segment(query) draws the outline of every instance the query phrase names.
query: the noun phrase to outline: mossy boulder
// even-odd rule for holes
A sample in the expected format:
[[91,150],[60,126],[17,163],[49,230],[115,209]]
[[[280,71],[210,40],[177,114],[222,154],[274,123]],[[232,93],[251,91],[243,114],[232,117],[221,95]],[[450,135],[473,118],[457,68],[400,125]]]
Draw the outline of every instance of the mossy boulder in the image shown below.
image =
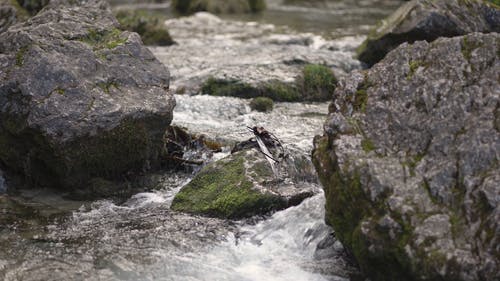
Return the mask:
[[182,14],[191,14],[197,12],[204,11],[216,14],[225,14],[248,13],[253,13],[260,12],[266,9],[266,4],[265,0],[172,0],[172,6],[176,11]]
[[91,179],[98,178],[111,181],[124,179],[157,166],[163,145],[162,138],[165,129],[170,123],[175,102],[169,92],[169,72],[141,42],[137,34],[118,30],[119,25],[105,2],[89,1],[87,5],[58,5],[42,11],[25,23],[13,26],[0,35],[0,63],[3,67],[0,73],[0,160],[7,174],[16,174],[27,180],[30,185],[57,187],[69,190],[86,190]]
[[326,66],[315,64],[308,64],[303,67],[301,72],[297,77],[294,82],[287,82],[275,80],[264,81],[256,85],[236,80],[220,79],[211,77],[205,81],[201,88],[201,93],[204,94],[218,96],[230,96],[242,98],[250,98],[265,97],[275,101],[287,102],[316,101],[326,101],[330,99],[336,85],[337,81],[331,69]]
[[382,59],[389,52],[404,42],[412,43],[416,41],[423,40],[430,42],[440,37],[451,37],[468,34],[474,32],[480,32],[484,33],[493,32],[500,32],[500,10],[498,6],[483,0],[439,0],[435,1],[425,0],[413,0],[401,6],[401,7],[372,30],[368,37],[357,50],[359,60],[371,66]]
[[494,280],[499,279],[500,205],[498,199],[500,192],[499,144],[500,139],[498,70],[500,66],[499,50],[500,35],[496,33],[485,34],[474,33],[462,37],[442,38],[430,43],[423,41],[399,46],[369,70],[353,72],[338,83],[324,128],[324,135],[315,138],[313,161],[325,190],[326,202],[326,220],[335,230],[337,237],[354,256],[363,272],[372,280],[455,280],[459,281]]
[[166,46],[174,44],[174,42],[164,24],[166,18],[158,14],[149,11],[139,10],[119,10],[115,15],[121,27],[121,29],[136,32],[140,35],[143,42],[146,45]]
[[265,112],[272,111],[274,104],[272,99],[264,97],[258,97],[253,99],[252,99],[250,103],[250,108],[253,110],[261,112]]
[[[190,183],[183,187],[173,200],[172,210],[204,215],[213,217],[239,219],[256,215],[263,215],[273,211],[284,209],[290,206],[296,205],[306,198],[315,194],[314,186],[305,182],[301,184],[294,184],[289,181],[281,181],[276,179],[270,165],[266,160],[262,153],[255,149],[251,149],[237,152],[227,157],[205,166],[194,178]],[[293,166],[299,163],[302,165],[310,162],[299,157],[295,164],[285,164],[282,168],[286,171],[290,170],[288,174],[292,178],[296,175]],[[311,165],[305,165],[301,171],[305,171]]]

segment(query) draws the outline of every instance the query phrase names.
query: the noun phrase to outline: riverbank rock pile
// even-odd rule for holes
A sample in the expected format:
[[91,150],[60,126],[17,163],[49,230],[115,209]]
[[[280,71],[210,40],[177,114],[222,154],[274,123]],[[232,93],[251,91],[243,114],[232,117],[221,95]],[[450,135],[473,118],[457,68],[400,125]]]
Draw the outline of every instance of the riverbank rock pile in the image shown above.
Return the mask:
[[392,15],[380,23],[371,33],[363,44],[358,48],[358,58],[362,61],[371,66],[381,60],[390,51],[405,42],[414,42],[420,40],[425,40],[430,42],[440,37],[450,37],[463,35],[474,32],[480,32],[484,33],[493,32],[500,32],[500,8],[494,4],[480,0],[461,1],[463,0],[413,0],[401,6],[393,15]]
[[172,111],[175,104],[174,98],[168,93],[169,83],[169,72],[142,43],[137,34],[118,30],[118,23],[111,13],[107,4],[99,1],[87,1],[87,4],[75,5],[65,1],[54,1],[28,21],[12,26],[0,36],[0,161],[6,167],[5,171],[22,175],[32,184],[73,189],[87,188],[92,179],[100,178],[108,180],[123,179],[124,174],[132,175],[136,172],[147,170],[155,166],[162,148],[162,136],[172,117]]
[[354,72],[338,84],[324,129],[324,136],[316,138],[313,159],[326,193],[326,219],[334,228],[337,235],[358,261],[362,270],[373,280],[499,280],[500,209],[499,204],[500,115],[499,50],[500,35],[496,33],[485,34],[474,33],[465,36],[439,39],[431,43],[420,41],[410,45],[406,43],[388,54],[386,58],[368,70]]

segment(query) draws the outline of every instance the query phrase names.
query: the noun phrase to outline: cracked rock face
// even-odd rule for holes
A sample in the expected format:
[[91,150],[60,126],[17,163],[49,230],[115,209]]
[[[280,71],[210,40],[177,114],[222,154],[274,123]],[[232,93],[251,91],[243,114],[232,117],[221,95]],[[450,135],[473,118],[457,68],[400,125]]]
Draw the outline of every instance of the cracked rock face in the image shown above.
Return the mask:
[[123,173],[133,170],[141,170],[154,165],[160,151],[162,134],[172,118],[172,111],[175,104],[173,96],[168,93],[169,81],[169,71],[142,44],[138,34],[117,30],[118,24],[105,2],[93,1],[80,5],[71,5],[62,1],[54,1],[29,21],[12,26],[0,36],[0,160],[7,168],[6,172],[16,172],[23,175],[33,184],[54,186],[72,189],[84,187],[89,178],[101,177],[107,179],[120,178]]
[[412,43],[419,40],[433,41],[440,37],[450,37],[468,34],[475,32],[500,32],[500,9],[492,4],[485,1],[479,0],[464,1],[460,0],[412,0],[402,6],[389,17],[382,21],[372,32],[367,39],[358,50],[358,58],[370,66],[378,62],[389,52],[404,42]]
[[375,280],[496,280],[500,277],[499,250],[500,240],[500,175],[500,98],[499,69],[500,35],[496,33],[484,34],[474,33],[462,37],[442,38],[430,43],[420,41],[410,45],[406,43],[389,53],[386,58],[369,70],[355,72],[341,81],[336,89],[323,137],[316,137],[313,158],[327,197],[325,220],[335,228],[337,235],[358,261],[362,270]]

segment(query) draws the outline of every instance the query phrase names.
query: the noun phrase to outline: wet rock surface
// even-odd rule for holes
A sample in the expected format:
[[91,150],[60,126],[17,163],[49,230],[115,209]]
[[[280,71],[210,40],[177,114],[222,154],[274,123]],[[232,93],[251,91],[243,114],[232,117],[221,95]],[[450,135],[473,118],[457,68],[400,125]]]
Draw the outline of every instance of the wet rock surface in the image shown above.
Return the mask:
[[[247,92],[257,91],[264,86],[274,86],[277,81],[279,86],[293,85],[299,77],[305,65],[309,63],[325,65],[333,70],[336,75],[342,75],[352,70],[360,67],[360,63],[352,58],[353,47],[345,41],[328,41],[317,35],[296,33],[289,34],[283,33],[274,25],[251,22],[242,22],[223,20],[213,15],[206,13],[198,13],[192,16],[168,20],[166,24],[169,31],[178,44],[167,48],[151,48],[154,54],[164,63],[170,66],[172,73],[172,89],[175,93],[184,94],[193,94],[200,93],[205,82],[211,78],[217,81],[242,85]],[[361,39],[353,38],[354,42]]]
[[222,159],[214,162],[206,166],[195,176],[191,182],[182,188],[175,198],[172,205],[173,210],[206,215],[215,217],[237,219],[259,215],[264,215],[272,211],[280,210],[300,204],[303,200],[317,194],[316,176],[312,164],[308,158],[299,154],[294,156],[290,155],[275,166],[278,174],[274,174],[273,169],[263,153],[257,148],[246,148]]
[[500,64],[498,56],[500,37],[497,33],[485,34],[474,33],[461,37],[439,39],[431,43],[420,41],[412,45],[404,44],[388,54],[386,58],[369,70],[363,72],[357,71],[339,83],[324,128],[325,136],[316,138],[313,159],[326,193],[326,219],[334,228],[339,238],[357,259],[362,270],[373,280],[495,280],[499,278],[499,231],[500,213],[498,197],[500,190],[498,183],[500,142],[499,123],[500,86],[498,79]]
[[24,175],[32,184],[73,189],[83,189],[91,178],[121,179],[123,174],[130,171],[143,171],[155,166],[162,147],[162,137],[165,129],[172,119],[172,111],[175,104],[174,98],[168,93],[169,75],[167,68],[157,60],[150,51],[143,46],[137,34],[118,30],[118,24],[105,2],[92,1],[83,6],[53,1],[50,8],[45,9],[25,23],[13,26],[1,35],[0,44],[0,158],[9,171]]
[[500,32],[500,9],[499,7],[485,1],[477,1],[441,0],[437,1],[425,0],[413,0],[401,6],[394,14],[393,14],[379,24],[372,32],[367,39],[358,50],[358,58],[370,66],[378,62],[390,51],[405,42],[412,43],[419,40],[425,40],[429,42],[441,37],[450,37],[468,34],[474,32]]

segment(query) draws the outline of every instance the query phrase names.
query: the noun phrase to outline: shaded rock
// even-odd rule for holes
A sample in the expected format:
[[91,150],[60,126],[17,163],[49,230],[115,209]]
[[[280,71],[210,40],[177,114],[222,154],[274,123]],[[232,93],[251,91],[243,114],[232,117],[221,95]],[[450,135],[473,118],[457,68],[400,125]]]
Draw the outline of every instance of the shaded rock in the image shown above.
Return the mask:
[[20,6],[16,0],[0,0],[0,33],[5,31],[12,25],[19,22],[26,20],[29,16],[28,12]]
[[50,0],[16,0],[23,9],[24,9],[32,16],[36,15],[40,10],[49,4]]
[[362,61],[371,66],[381,60],[390,51],[405,42],[412,43],[419,40],[425,40],[430,42],[440,37],[450,37],[468,34],[474,32],[500,32],[500,11],[499,7],[481,0],[464,1],[458,0],[440,0],[436,1],[426,0],[413,0],[403,5],[393,14],[379,24],[372,32],[358,50],[358,58]]
[[165,18],[151,12],[143,10],[125,10],[121,9],[116,13],[116,17],[122,29],[138,33],[141,37],[142,41],[146,45],[167,46],[175,43],[169,33],[164,24]]
[[165,166],[171,169],[180,170],[185,170],[191,172],[197,171],[212,158],[214,153],[222,151],[222,144],[207,138],[205,135],[198,135],[189,133],[187,129],[176,126],[169,126],[166,131],[164,137],[164,157],[166,160]]
[[5,193],[7,191],[7,187],[4,176],[2,171],[0,169],[0,194],[3,193]]
[[266,6],[266,0],[172,0],[172,7],[178,12],[184,14],[191,14],[197,12],[204,11],[217,14],[225,14],[248,13],[252,12],[253,13],[259,12],[265,10]]
[[388,54],[386,58],[369,70],[362,72],[356,71],[339,83],[324,129],[324,137],[316,137],[313,158],[327,197],[326,219],[334,228],[338,237],[357,259],[362,270],[373,280],[498,280],[499,276],[500,208],[498,202],[500,191],[499,181],[500,135],[499,125],[500,86],[498,78],[500,66],[498,54],[500,36],[496,33],[484,34],[475,33],[461,37],[442,38],[430,43],[419,41],[412,45],[404,44]]
[[[168,20],[166,24],[169,31],[178,44],[168,47],[156,47],[150,48],[160,60],[172,68],[172,89],[174,93],[191,95],[200,93],[248,98],[265,96],[277,101],[289,101],[308,100],[308,97],[303,97],[301,80],[305,67],[310,64],[324,66],[323,70],[331,69],[337,78],[354,69],[360,68],[360,62],[352,57],[355,47],[345,47],[345,39],[333,40],[326,40],[320,36],[308,33],[298,34],[285,34],[273,25],[250,22],[241,22],[224,20],[207,13],[198,13],[192,16]],[[331,84],[327,83],[320,89],[332,89]],[[322,93],[327,93],[331,90],[323,90]]]
[[117,22],[105,2],[90,1],[85,7],[63,2],[45,9],[27,22],[14,26],[0,35],[0,150],[0,159],[9,171],[21,174],[32,184],[73,189],[85,189],[90,178],[102,178],[106,180],[123,179],[123,175],[132,171],[139,172],[155,167],[159,162],[164,131],[172,119],[172,111],[176,101],[168,94],[169,74],[165,66],[158,62],[150,51],[143,46],[137,34],[119,31]]
[[308,159],[302,156],[282,162],[281,170],[285,175],[286,180],[281,180],[276,178],[269,164],[261,152],[255,149],[251,149],[238,152],[204,167],[189,184],[183,187],[173,200],[172,210],[224,218],[238,219],[255,215],[262,215],[272,211],[284,209],[290,206],[298,205],[306,198],[310,197],[316,193],[315,186],[306,182],[297,183],[306,178],[303,174],[314,173],[313,169]]

